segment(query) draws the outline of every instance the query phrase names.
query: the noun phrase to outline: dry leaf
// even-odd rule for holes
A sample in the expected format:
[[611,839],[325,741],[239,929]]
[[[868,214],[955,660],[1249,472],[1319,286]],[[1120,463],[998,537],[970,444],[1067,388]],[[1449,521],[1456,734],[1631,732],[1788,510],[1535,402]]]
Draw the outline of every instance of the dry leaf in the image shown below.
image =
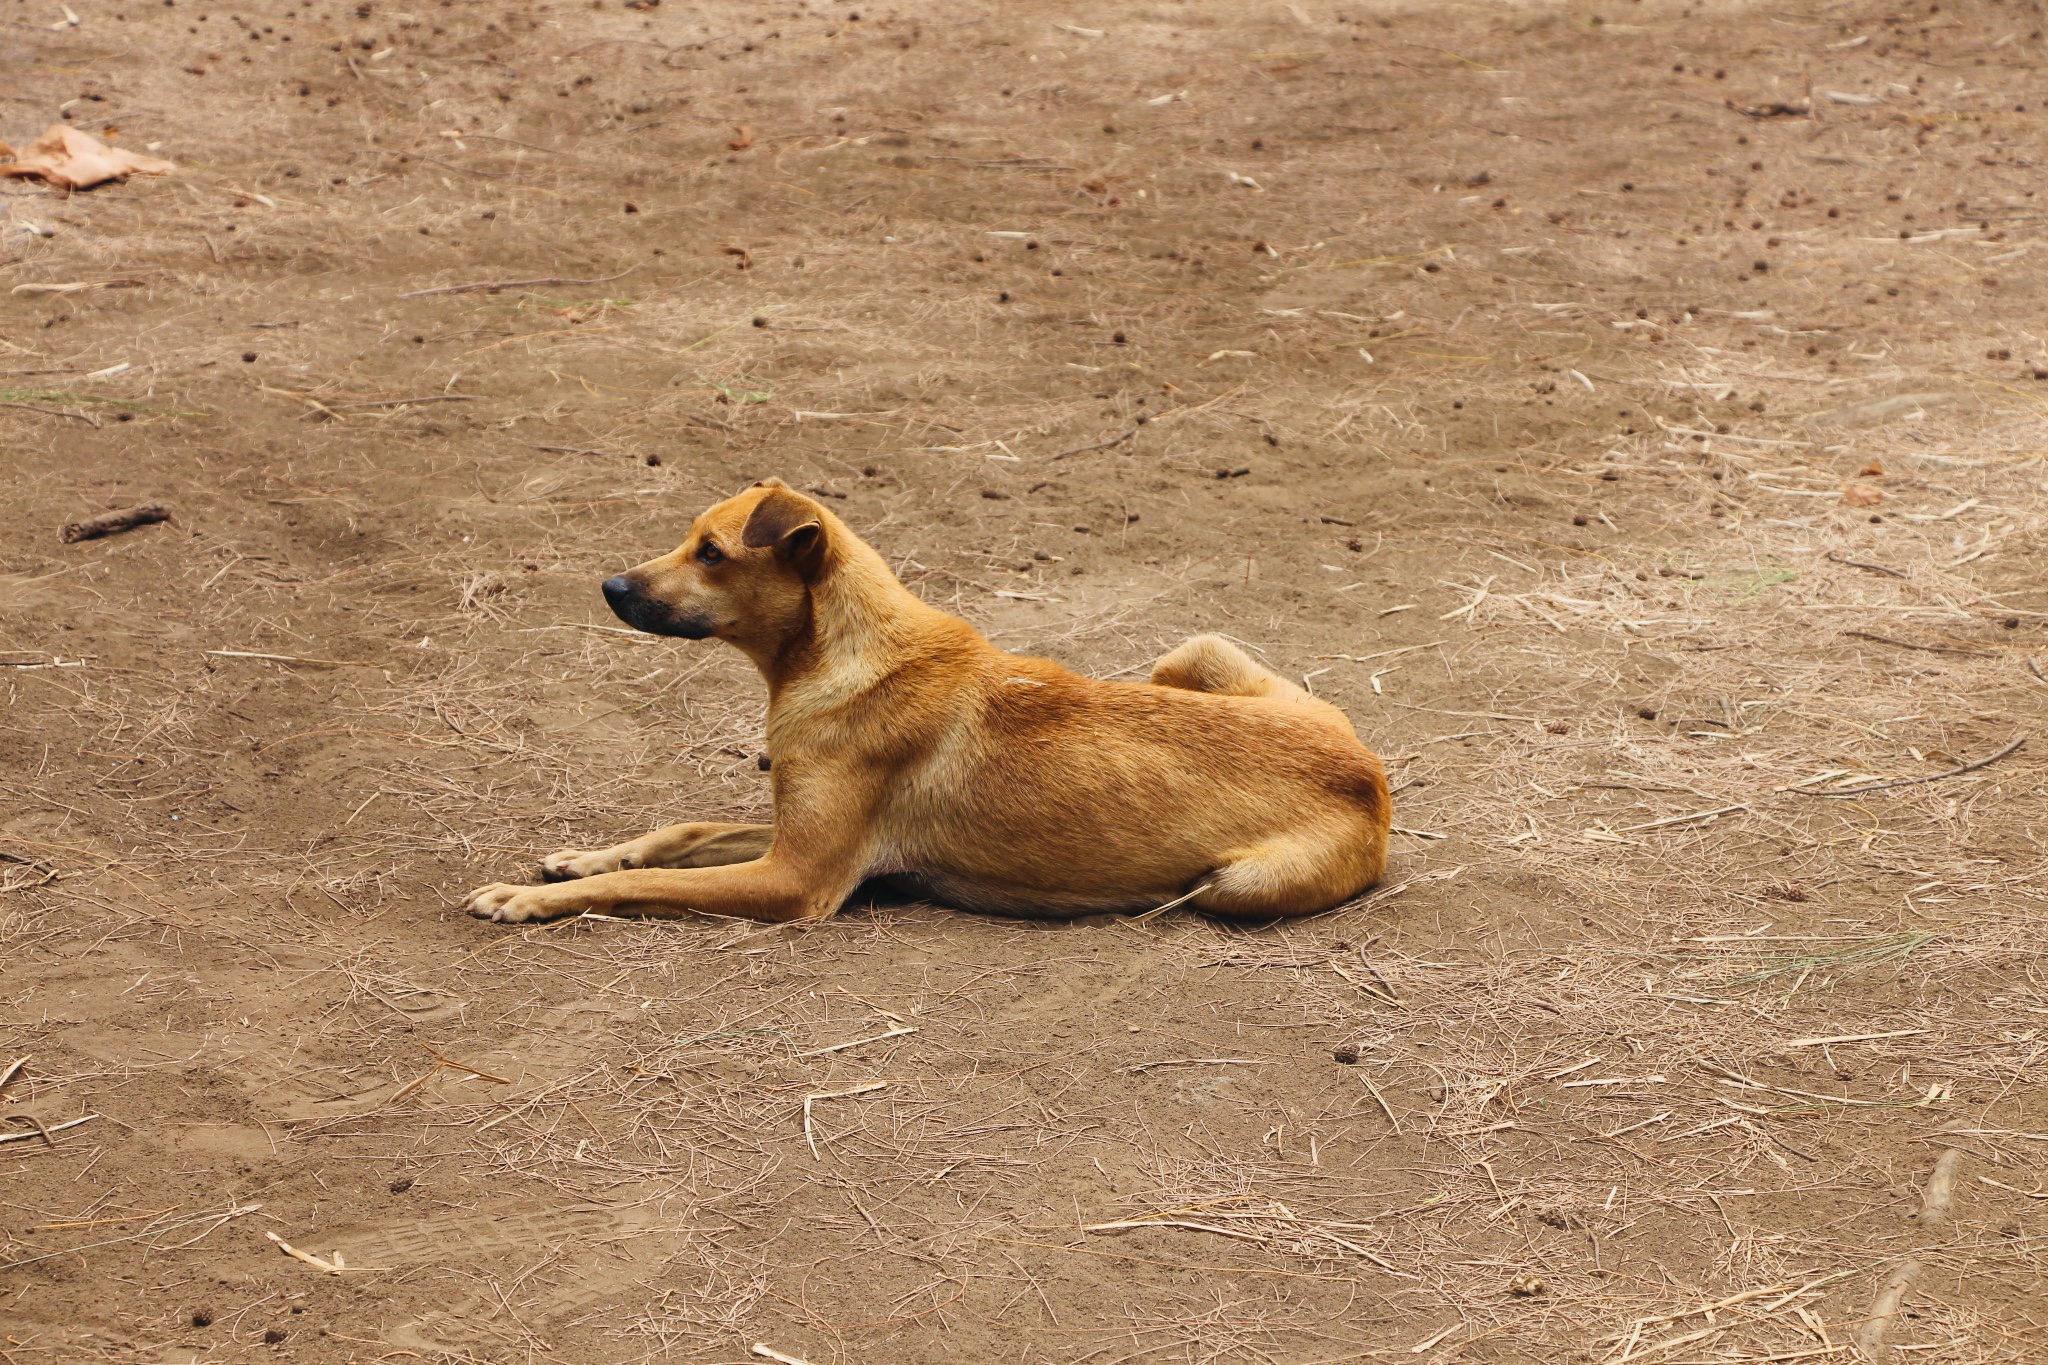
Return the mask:
[[54,187],[67,190],[85,189],[109,180],[124,180],[132,173],[163,175],[175,170],[173,163],[110,147],[78,129],[56,124],[18,156],[9,148],[0,144],[0,158],[8,158],[0,167],[0,176],[39,177]]
[[1865,507],[1874,506],[1882,502],[1884,497],[1882,490],[1865,484],[1848,483],[1843,486],[1842,497],[1845,505],[1852,507]]

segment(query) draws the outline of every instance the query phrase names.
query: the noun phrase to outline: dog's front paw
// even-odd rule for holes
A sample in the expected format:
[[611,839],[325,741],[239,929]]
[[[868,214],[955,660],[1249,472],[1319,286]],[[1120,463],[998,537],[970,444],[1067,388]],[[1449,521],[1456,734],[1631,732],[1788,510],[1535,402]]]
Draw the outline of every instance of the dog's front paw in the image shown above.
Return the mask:
[[582,908],[553,893],[554,888],[503,884],[484,886],[471,893],[465,901],[464,908],[471,916],[496,922],[517,923],[548,919],[573,912]]
[[620,870],[630,865],[623,855],[623,846],[602,850],[562,850],[546,856],[542,861],[542,873],[546,880],[554,882],[584,878]]

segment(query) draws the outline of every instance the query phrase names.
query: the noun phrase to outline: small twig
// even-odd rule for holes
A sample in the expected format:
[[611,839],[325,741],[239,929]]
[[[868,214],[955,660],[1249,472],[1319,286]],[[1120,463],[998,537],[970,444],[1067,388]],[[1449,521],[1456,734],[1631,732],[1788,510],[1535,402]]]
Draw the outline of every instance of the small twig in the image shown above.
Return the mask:
[[1780,1050],[1789,1050],[1809,1047],[1928,1034],[1932,1031],[1928,1029],[1908,1029],[1895,1031],[1799,1038],[1780,1045]]
[[808,1058],[852,1049],[868,1043],[894,1038],[918,1032],[918,1028],[910,1026],[896,1028],[886,1032],[826,1047],[797,1053],[798,1058]]
[[873,1081],[842,1091],[817,1093],[806,1096],[803,1103],[803,1130],[814,1159],[822,1159],[816,1145],[813,1127],[812,1104],[817,1101],[844,1098],[866,1094],[885,1088],[889,1083],[885,1081]]
[[174,1250],[183,1249],[194,1245],[203,1240],[231,1220],[261,1207],[260,1205],[232,1207],[215,1217],[214,1221],[186,1241],[164,1249]]
[[2021,748],[2029,736],[2022,734],[1995,752],[1982,759],[1939,773],[1916,777],[1897,779],[1844,790],[1815,791],[1799,788],[1791,788],[1805,795],[1823,797],[1852,797],[1872,792],[1934,782],[1961,775],[1987,767]]
[[1397,1006],[1402,1006],[1402,1002],[1389,991],[1385,991],[1355,977],[1339,963],[1331,962],[1331,967],[1341,978],[1375,998]]
[[35,1225],[31,1230],[37,1232],[72,1230],[118,1224],[147,1223],[176,1210],[178,1206],[174,1205],[151,1213],[140,1214],[76,1221],[50,1223]]
[[1168,422],[1190,415],[1208,410],[1240,393],[1250,385],[1240,384],[1220,394],[1199,404],[1171,409],[1157,414],[1149,419],[1148,425]]
[[361,408],[392,407],[451,402],[478,401],[480,396],[445,394],[416,397],[385,399],[356,400],[331,404],[335,408]]
[[261,1202],[247,1205],[231,1206],[224,1211],[216,1210],[199,1213],[178,1222],[162,1226],[152,1225],[134,1233],[6,1263],[6,1268],[12,1269],[50,1259],[72,1256],[85,1251],[137,1240],[156,1238],[212,1220],[208,1233],[230,1219],[262,1210]]
[[1358,1073],[1361,1081],[1375,1100],[1389,1121],[1393,1136],[1402,1136],[1402,1129],[1394,1112],[1379,1090],[1362,1071]]
[[[33,1115],[26,1113],[6,1115],[3,1121],[13,1123],[26,1123],[32,1126],[47,1146],[53,1148],[57,1145],[42,1121]],[[20,1138],[26,1139],[27,1134],[19,1134]]]
[[[1398,993],[1364,955],[1364,949],[1368,944],[1361,946],[1358,954],[1360,966],[1369,973],[1390,1002],[1405,1008],[1405,1003],[1398,998]],[[1459,868],[1447,873],[1422,874],[1428,878],[1447,879],[1463,869]]]
[[329,1274],[340,1275],[346,1270],[346,1263],[340,1252],[336,1252],[331,1262],[296,1248],[273,1232],[266,1230],[265,1236],[276,1244],[284,1254]]
[[551,445],[534,445],[533,449],[544,452],[636,459],[636,457],[628,453],[585,448]]
[[96,428],[100,427],[101,423],[89,414],[45,407],[16,401],[0,401],[0,407],[12,408],[30,411],[45,415],[67,418],[84,422]]
[[1739,1126],[1773,1143],[1787,1151],[1809,1162],[1818,1162],[1820,1158],[1792,1145],[1773,1133],[1746,1120],[1738,1120]]
[[1663,1122],[1671,1117],[1671,1111],[1666,1111],[1621,1128],[1598,1134],[1601,1138],[1612,1140],[1652,1124]]
[[490,1082],[509,1085],[514,1083],[511,1079],[493,1074],[447,1057],[431,1046],[422,1042],[421,1046],[443,1066],[468,1073]]
[[1060,452],[1049,457],[1049,461],[1058,461],[1074,455],[1090,453],[1112,448],[1132,439],[1143,427],[1135,426],[1128,431],[1100,442]]
[[138,527],[166,521],[172,514],[165,504],[155,502],[109,512],[67,524],[59,532],[63,543],[70,544],[106,536]]
[[764,1343],[757,1342],[752,1344],[750,1351],[755,1356],[774,1361],[782,1365],[810,1365],[810,1363],[802,1358],[785,1354],[770,1347]]
[[448,295],[475,292],[499,292],[507,289],[559,285],[582,286],[610,283],[636,271],[642,266],[637,264],[611,276],[587,279],[560,277],[545,277],[519,280],[479,282],[414,291],[399,295],[401,299],[440,295]]
[[1176,1228],[1206,1232],[1240,1240],[1269,1244],[1273,1240],[1266,1235],[1191,1221],[1167,1219],[1142,1219],[1110,1222],[1084,1226],[1081,1230],[1085,1232],[1123,1231],[1154,1228]]
[[1623,828],[1612,832],[1617,834],[1647,830],[1705,819],[1748,809],[1743,803],[1671,817]]
[[8,1116],[11,1121],[17,1119],[33,1123],[37,1131],[31,1132],[0,1134],[0,1144],[21,1141],[33,1140],[39,1137],[48,1145],[55,1146],[50,1134],[61,1132],[97,1118],[98,1114],[90,1114],[66,1122],[50,1125],[45,1125],[28,1115],[14,1115]]
[[1953,646],[1929,645],[1899,640],[1865,631],[1852,630],[1843,632],[1845,636],[1865,639],[1899,648],[1918,651],[1961,655],[1975,657],[1998,657],[1994,652]]
[[385,1100],[385,1104],[393,1104],[417,1090],[435,1077],[442,1068],[439,1061],[430,1069],[402,1087]]
[[1627,1365],[1631,1362],[1676,1346],[1697,1342],[1727,1330],[1740,1319],[1731,1319],[1716,1325],[1668,1338],[1635,1349],[1615,1359],[1612,1365]]
[[2048,1200],[2048,1191],[2026,1191],[2003,1183],[1989,1177],[1980,1175],[1977,1179],[1981,1183],[2022,1195],[2024,1197],[2037,1200]]
[[[0,1095],[4,1093],[26,1066],[31,1056],[23,1056],[7,1066],[4,1071],[0,1071]],[[11,855],[5,855],[7,861],[18,862],[32,866],[36,866],[27,859]]]
[[1909,576],[1902,571],[1877,564],[1855,561],[1828,551],[1825,558],[1832,562],[1899,579],[1905,579]]
[[343,661],[338,661],[256,652],[221,649],[203,651],[210,656],[250,659],[299,664],[336,667],[347,666]]
[[337,411],[309,395],[275,388],[267,385],[258,384],[259,391],[290,398],[303,403],[336,421],[347,420]]

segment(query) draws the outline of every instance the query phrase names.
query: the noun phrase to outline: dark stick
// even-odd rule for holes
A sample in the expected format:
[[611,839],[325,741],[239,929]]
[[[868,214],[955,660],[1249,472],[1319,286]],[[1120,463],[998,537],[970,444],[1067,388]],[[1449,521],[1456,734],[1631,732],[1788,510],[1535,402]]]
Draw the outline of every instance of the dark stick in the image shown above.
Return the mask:
[[357,408],[390,407],[464,401],[477,401],[477,396],[451,394],[404,398],[358,400],[334,403],[329,406],[337,408]]
[[633,459],[638,458],[628,453],[594,449],[552,445],[536,445],[531,448],[544,452],[573,454]]
[[1975,649],[1921,644],[1894,639],[1873,633],[1861,631],[1845,631],[1843,635],[1874,641],[1892,646],[1916,651],[1963,655],[1974,657],[1998,657],[1994,652]]
[[1141,428],[1134,427],[1129,431],[1098,443],[1061,452],[1049,457],[1053,461],[1061,460],[1070,456],[1104,450],[1121,444],[1133,438]]
[[5,1121],[15,1123],[25,1123],[33,1126],[40,1135],[46,1146],[55,1147],[57,1143],[43,1123],[33,1115],[25,1114],[5,1115]]
[[89,414],[39,406],[33,404],[11,401],[0,401],[0,407],[21,409],[47,415],[67,418],[84,422],[97,428],[102,424]]
[[1800,789],[1804,795],[1824,797],[1852,797],[1872,792],[1934,782],[1961,775],[1989,766],[2019,749],[2029,736],[2022,734],[1995,752],[1982,759],[1939,773],[1878,783],[1847,790],[1815,791]]
[[61,540],[68,544],[101,537],[168,520],[171,515],[170,509],[162,503],[150,503],[109,512],[65,525],[60,532]]
[[430,156],[415,153],[421,161],[466,174],[487,178],[509,178],[509,173],[483,171],[455,165]]
[[1900,579],[1905,580],[1908,576],[1905,572],[1880,565],[1851,560],[1829,552],[1825,557],[1832,562]]
[[592,279],[579,279],[563,277],[549,277],[519,280],[480,282],[414,291],[399,295],[401,299],[438,295],[448,295],[484,291],[495,292],[515,288],[561,285],[580,286],[607,283],[621,278],[639,269],[640,264],[614,275]]

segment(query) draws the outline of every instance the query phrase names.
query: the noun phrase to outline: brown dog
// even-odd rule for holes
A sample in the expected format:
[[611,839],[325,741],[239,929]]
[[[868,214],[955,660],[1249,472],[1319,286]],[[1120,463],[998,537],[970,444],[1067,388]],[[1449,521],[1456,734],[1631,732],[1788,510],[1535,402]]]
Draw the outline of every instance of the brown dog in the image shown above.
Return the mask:
[[1185,900],[1210,913],[1263,918],[1324,910],[1373,884],[1382,874],[1391,814],[1382,763],[1357,740],[1345,715],[1213,636],[1196,636],[1157,661],[1149,685],[1085,679],[1051,662],[1001,653],[964,622],[923,603],[900,584],[880,556],[823,506],[770,479],[700,514],[680,548],[602,584],[607,601],[624,621],[649,633],[727,640],[752,658],[770,689],[766,727],[775,824],[680,823],[602,851],[553,853],[543,864],[552,885],[487,885],[467,898],[473,916],[517,923],[588,911],[669,916],[698,912],[780,922],[828,917],[867,878],[902,878],[936,899],[965,908],[1044,917],[1148,909]]

